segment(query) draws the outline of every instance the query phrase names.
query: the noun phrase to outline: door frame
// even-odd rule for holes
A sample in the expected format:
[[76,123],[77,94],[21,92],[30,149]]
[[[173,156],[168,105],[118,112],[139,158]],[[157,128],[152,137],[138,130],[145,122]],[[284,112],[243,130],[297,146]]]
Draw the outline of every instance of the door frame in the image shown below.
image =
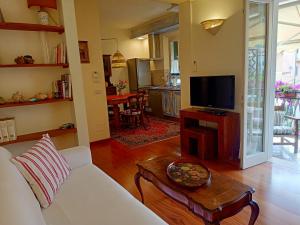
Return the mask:
[[269,41],[270,49],[270,73],[268,77],[267,88],[267,100],[266,111],[268,116],[267,117],[267,121],[266,128],[268,132],[266,136],[266,140],[267,144],[266,146],[267,152],[267,158],[269,161],[272,157],[273,147],[273,139],[274,119],[275,89],[276,75],[277,53],[277,46],[278,26],[278,22],[279,2],[283,0],[273,0],[272,3],[271,21],[272,25],[270,33],[272,38],[271,37]]
[[[276,59],[277,37],[278,8],[279,0],[245,0],[245,69],[244,83],[243,114],[243,130],[242,128],[243,139],[242,141],[243,151],[241,163],[241,167],[244,169],[266,162],[272,157],[273,129],[274,108],[275,86],[275,82],[276,76],[272,76],[272,74],[276,74]],[[263,152],[248,156],[247,155],[247,122],[248,116],[247,111],[248,85],[248,67],[249,69],[248,56],[249,20],[249,3],[251,2],[264,3],[268,4],[267,38],[266,41],[266,65],[264,103],[264,115],[263,138]]]

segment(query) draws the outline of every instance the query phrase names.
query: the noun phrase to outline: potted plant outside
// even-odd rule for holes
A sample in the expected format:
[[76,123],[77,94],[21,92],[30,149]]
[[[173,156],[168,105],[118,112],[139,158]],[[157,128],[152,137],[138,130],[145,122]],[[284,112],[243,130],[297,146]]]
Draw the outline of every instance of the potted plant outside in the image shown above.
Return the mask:
[[297,96],[297,93],[300,89],[300,84],[293,85],[282,81],[278,81],[275,83],[276,97],[294,98],[298,97]]

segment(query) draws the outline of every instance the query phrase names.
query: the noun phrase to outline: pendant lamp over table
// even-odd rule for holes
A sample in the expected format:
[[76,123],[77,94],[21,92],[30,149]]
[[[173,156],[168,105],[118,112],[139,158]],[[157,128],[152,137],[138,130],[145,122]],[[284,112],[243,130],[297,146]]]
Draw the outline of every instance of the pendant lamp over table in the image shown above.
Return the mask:
[[108,41],[112,40],[115,41],[116,45],[116,51],[112,56],[112,68],[123,68],[127,67],[126,59],[125,58],[123,54],[119,51],[118,40],[117,38],[104,38],[100,40],[104,41]]

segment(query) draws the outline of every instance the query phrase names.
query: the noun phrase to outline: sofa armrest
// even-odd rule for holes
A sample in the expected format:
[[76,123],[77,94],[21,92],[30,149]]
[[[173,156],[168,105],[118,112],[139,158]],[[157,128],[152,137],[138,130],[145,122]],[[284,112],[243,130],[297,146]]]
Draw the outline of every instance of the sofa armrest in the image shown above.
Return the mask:
[[67,149],[66,149],[59,151],[63,157],[64,157],[71,168],[71,169],[75,169],[92,163],[91,151],[90,148],[83,146],[79,146]]

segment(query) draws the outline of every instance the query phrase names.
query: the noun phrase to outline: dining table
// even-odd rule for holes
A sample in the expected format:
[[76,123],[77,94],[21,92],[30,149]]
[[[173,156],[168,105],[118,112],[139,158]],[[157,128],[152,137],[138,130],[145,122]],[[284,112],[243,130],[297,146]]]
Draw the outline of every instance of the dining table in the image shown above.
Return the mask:
[[113,116],[114,114],[113,123],[114,127],[118,129],[121,127],[120,114],[120,109],[119,105],[128,103],[128,98],[130,97],[137,96],[137,93],[125,93],[127,94],[119,95],[111,95],[107,96],[107,105],[112,106],[113,110]]

